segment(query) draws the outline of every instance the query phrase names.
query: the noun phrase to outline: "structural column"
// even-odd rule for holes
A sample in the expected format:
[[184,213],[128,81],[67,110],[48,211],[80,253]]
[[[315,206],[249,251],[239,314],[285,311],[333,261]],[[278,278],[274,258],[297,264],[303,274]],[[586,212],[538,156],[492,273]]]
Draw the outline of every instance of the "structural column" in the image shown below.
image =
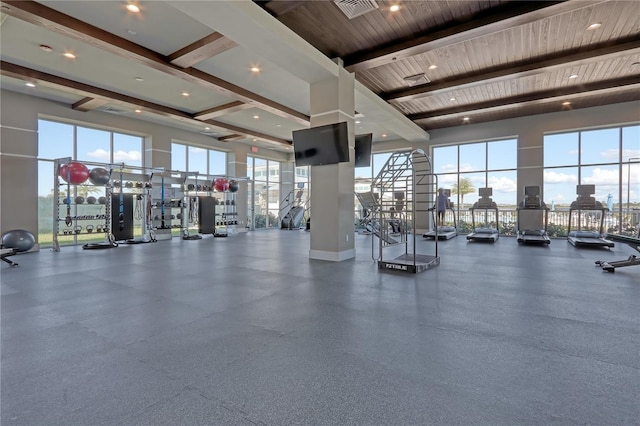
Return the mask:
[[311,127],[341,122],[347,122],[348,129],[350,162],[311,167],[311,240],[309,258],[332,261],[341,261],[355,257],[354,240],[354,121],[355,101],[354,76],[339,65],[338,76],[311,84]]

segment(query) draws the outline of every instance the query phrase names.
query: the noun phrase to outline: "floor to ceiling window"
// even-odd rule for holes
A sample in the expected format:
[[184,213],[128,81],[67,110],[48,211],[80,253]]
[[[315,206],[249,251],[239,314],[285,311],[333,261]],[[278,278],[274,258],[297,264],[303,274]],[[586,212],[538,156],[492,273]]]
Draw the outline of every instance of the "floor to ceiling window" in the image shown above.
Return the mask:
[[517,206],[517,139],[507,139],[437,147],[433,147],[433,170],[438,176],[438,184],[440,188],[451,190],[451,200],[454,204],[458,220],[458,226],[461,233],[469,232],[471,228],[471,218],[468,210],[478,199],[478,189],[486,187],[492,188],[492,198],[500,209],[501,232],[509,234],[515,232],[515,210]]
[[253,207],[253,229],[268,228],[274,228],[279,226],[277,214],[278,216],[280,201],[280,162],[277,161],[248,156],[247,159],[247,176],[253,180],[253,184],[254,190],[253,194],[248,194],[248,205]]
[[177,171],[195,172],[206,175],[216,175],[225,176],[227,168],[227,153],[223,151],[198,147],[181,143],[171,143],[171,169]]
[[[142,156],[143,137],[112,131],[41,119],[38,123],[38,240],[40,245],[47,246],[52,245],[53,235],[52,214],[55,202],[53,198],[54,188],[54,159],[69,157],[74,160],[92,163],[115,164],[122,164],[126,166],[143,167]],[[98,198],[105,195],[103,188],[83,184],[70,187],[72,199],[79,196],[86,198],[90,196]],[[59,239],[60,244],[75,244],[87,236],[67,235]],[[73,216],[85,214],[84,210],[96,206],[74,205]]]
[[[628,235],[637,235],[640,217],[640,125],[585,130],[544,135],[544,191],[546,203],[551,206],[552,216],[567,217],[571,202],[577,198],[576,185],[595,185],[595,193],[593,197],[609,209],[605,214],[605,232],[622,233]],[[566,224],[561,223],[557,235],[566,235]]]

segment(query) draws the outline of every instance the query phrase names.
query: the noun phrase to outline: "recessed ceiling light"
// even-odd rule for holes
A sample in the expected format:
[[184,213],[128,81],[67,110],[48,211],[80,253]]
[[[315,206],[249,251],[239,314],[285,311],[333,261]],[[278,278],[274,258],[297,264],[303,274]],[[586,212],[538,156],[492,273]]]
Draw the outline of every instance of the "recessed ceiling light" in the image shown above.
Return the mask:
[[42,44],[38,47],[40,47],[40,49],[46,52],[50,52],[54,50],[50,47],[50,46]]
[[135,80],[139,82],[145,81],[144,80],[144,78],[140,77],[135,77]]
[[261,70],[260,68],[256,66],[253,66],[250,68],[251,72],[255,73],[259,73]]
[[598,22],[594,23],[593,23],[587,27],[587,30],[593,30],[601,27],[602,25],[602,23]]
[[206,131],[210,130],[210,127],[206,127],[204,128]]
[[568,77],[570,79],[574,79],[578,77],[578,76],[577,74],[573,74]]
[[572,105],[571,104],[571,102],[567,101],[566,101],[561,104],[564,106]]
[[390,11],[393,12],[397,12],[400,8],[400,6],[398,5],[393,5],[390,7]]
[[34,83],[28,82],[24,84],[26,85],[25,86],[32,88],[36,87],[36,85]]
[[254,115],[253,118],[254,119],[256,120],[260,118],[259,115]]
[[451,97],[449,100],[453,102],[454,101],[456,101],[456,98],[455,97]]
[[471,119],[469,117],[465,117],[464,116],[463,121],[468,121]]
[[427,68],[430,70],[432,70],[438,68],[438,66],[434,64],[431,65]]
[[139,109],[136,109],[135,111],[136,113],[140,113],[143,112]]
[[127,29],[127,33],[131,35],[137,35],[137,32],[134,30],[129,29],[128,31]]
[[133,4],[129,3],[131,4],[127,4],[126,9],[127,7],[127,10],[133,13],[137,13],[140,12],[140,8],[137,5]]
[[184,91],[182,92],[182,96],[187,97],[191,96],[190,95],[188,92]]
[[66,52],[62,54],[64,55],[62,56],[66,56],[64,57],[71,59],[75,59],[76,57],[76,55],[74,53],[70,52]]
[[382,134],[381,137],[386,138],[387,136],[387,134]]
[[276,127],[282,127],[282,125],[281,124],[277,124]]
[[257,139],[255,138],[252,139],[253,142],[257,142]]
[[362,122],[358,120],[355,121],[356,124],[360,124]]

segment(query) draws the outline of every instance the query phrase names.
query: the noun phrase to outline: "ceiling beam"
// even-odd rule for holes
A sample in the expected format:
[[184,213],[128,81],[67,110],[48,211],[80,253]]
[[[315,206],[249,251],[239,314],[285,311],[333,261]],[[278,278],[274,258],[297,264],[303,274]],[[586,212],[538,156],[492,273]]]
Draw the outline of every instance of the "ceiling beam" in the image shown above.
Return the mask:
[[431,111],[408,115],[409,120],[416,121],[462,115],[470,116],[475,113],[481,112],[496,111],[512,108],[516,106],[525,106],[529,104],[535,104],[544,103],[557,100],[569,100],[573,97],[579,96],[592,95],[596,93],[605,93],[614,89],[623,88],[633,88],[627,86],[633,86],[640,85],[640,74],[631,76],[585,84],[559,88],[531,93],[510,97],[476,103],[445,108]]
[[217,55],[238,45],[234,41],[217,32],[215,32],[171,54],[167,57],[167,61],[182,68],[187,68]]
[[377,67],[398,60],[421,54],[450,45],[459,43],[501,31],[514,26],[520,26],[556,15],[591,6],[603,0],[573,0],[571,1],[525,1],[513,2],[483,11],[471,19],[461,24],[455,24],[449,23],[427,34],[415,34],[400,42],[396,42],[371,51],[356,52],[343,58],[346,69],[351,72],[356,72]]
[[248,109],[254,106],[240,101],[235,101],[195,113],[194,117],[199,120],[205,120],[210,119],[231,113],[240,111]]
[[4,61],[0,61],[0,75],[10,77],[24,81],[34,82],[39,85],[76,94],[85,98],[81,102],[88,98],[102,100],[106,103],[116,103],[132,110],[138,109],[193,125],[200,125],[208,123],[231,132],[240,133],[277,144],[291,146],[290,141],[230,124],[212,120],[202,121],[195,118],[193,114],[112,91],[28,68]]
[[219,141],[224,142],[234,141],[241,140],[245,138],[245,136],[236,134],[230,134],[232,135],[223,136],[218,138]]
[[72,109],[84,112],[87,112],[101,107],[107,104],[109,102],[104,99],[95,98],[91,97],[86,97],[72,104]]
[[516,65],[511,64],[486,72],[481,72],[461,78],[447,80],[435,83],[431,83],[385,93],[380,96],[392,103],[400,103],[447,92],[454,88],[458,90],[509,80],[526,77],[560,68],[569,67],[575,64],[600,60],[608,60],[635,53],[640,50],[640,39],[633,37],[625,41],[619,41],[615,43],[604,43],[599,46],[592,46],[588,49],[575,49],[568,51],[556,53],[544,59],[531,59]]
[[4,13],[33,24],[51,30],[109,52],[195,84],[211,89],[287,119],[303,125],[309,126],[310,118],[306,115],[226,81],[191,67],[183,69],[169,62],[165,56],[65,14],[33,1],[23,1],[7,0],[1,2]]

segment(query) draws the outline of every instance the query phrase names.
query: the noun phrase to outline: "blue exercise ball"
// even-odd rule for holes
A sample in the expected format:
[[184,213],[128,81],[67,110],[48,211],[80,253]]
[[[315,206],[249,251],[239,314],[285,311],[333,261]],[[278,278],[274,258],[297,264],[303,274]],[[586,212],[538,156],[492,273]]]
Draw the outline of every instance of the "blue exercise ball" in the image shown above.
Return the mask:
[[2,244],[4,248],[14,249],[19,252],[29,251],[36,243],[35,236],[30,232],[26,230],[11,230],[4,234],[2,238]]

